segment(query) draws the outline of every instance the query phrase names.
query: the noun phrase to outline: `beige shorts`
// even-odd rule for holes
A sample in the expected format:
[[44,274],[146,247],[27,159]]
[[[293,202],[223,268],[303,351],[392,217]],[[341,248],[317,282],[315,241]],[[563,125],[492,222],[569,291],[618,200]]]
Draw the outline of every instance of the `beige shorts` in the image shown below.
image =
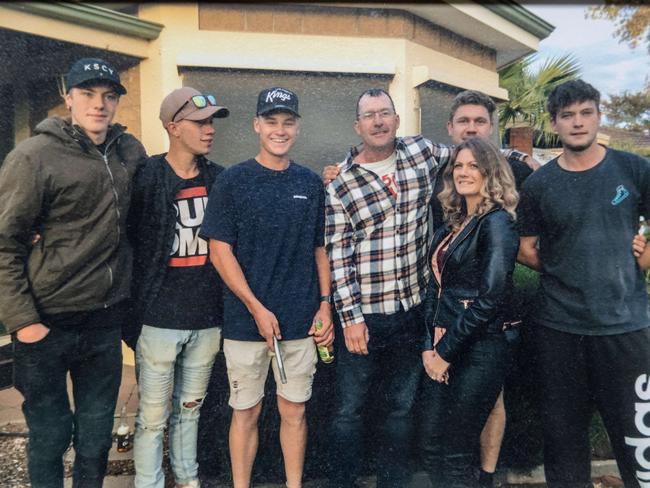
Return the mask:
[[317,356],[316,348],[313,338],[309,337],[304,339],[280,341],[287,379],[287,384],[281,384],[277,363],[274,359],[274,353],[268,349],[266,342],[224,340],[223,351],[225,356],[230,388],[229,404],[233,409],[240,410],[251,408],[260,402],[264,395],[264,389],[270,362],[277,387],[276,394],[291,402],[298,403],[303,403],[311,399],[313,379],[316,370]]

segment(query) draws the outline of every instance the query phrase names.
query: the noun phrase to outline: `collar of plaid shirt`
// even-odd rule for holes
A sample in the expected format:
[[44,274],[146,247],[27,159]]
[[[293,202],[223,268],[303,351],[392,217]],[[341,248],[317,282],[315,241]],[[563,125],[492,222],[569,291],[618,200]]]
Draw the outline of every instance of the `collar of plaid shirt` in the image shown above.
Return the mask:
[[[340,170],[342,172],[348,171],[351,167],[357,164],[354,160],[362,150],[365,144],[361,143],[351,147],[346,158],[341,165]],[[395,142],[395,146],[396,150],[400,145],[403,145],[401,138],[396,138]]]

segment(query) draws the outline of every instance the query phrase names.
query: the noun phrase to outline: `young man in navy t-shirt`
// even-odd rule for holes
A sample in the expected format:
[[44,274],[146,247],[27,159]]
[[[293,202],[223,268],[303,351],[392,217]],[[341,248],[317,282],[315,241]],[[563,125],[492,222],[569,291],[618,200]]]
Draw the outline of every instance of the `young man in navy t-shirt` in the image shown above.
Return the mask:
[[647,414],[650,410],[650,315],[643,269],[650,265],[650,245],[644,252],[632,251],[629,245],[638,230],[640,216],[650,216],[650,162],[637,155],[600,146],[596,140],[600,119],[599,92],[584,81],[576,80],[559,85],[549,96],[548,105],[552,125],[563,144],[563,153],[526,179],[518,211],[521,239],[518,261],[540,272],[539,304],[533,315],[539,377],[541,410],[544,435],[544,463],[547,484],[550,488],[591,487],[589,426],[594,406],[598,409],[606,427],[625,487],[650,486],[650,421]]
[[[258,444],[257,421],[260,413],[266,377],[271,362],[277,386],[277,400],[281,420],[280,437],[288,488],[300,488],[307,435],[304,404],[310,397],[317,358],[315,345],[329,345],[333,340],[329,264],[324,245],[324,191],[319,176],[289,159],[289,153],[299,133],[298,99],[294,93],[282,88],[269,88],[259,94],[254,128],[260,139],[260,150],[256,157],[238,164],[224,171],[215,182],[202,227],[202,235],[210,239],[210,258],[228,288],[224,292],[224,347],[230,387],[230,405],[233,409],[229,440],[234,488],[248,488]],[[287,376],[287,384],[282,384],[276,361],[272,361],[274,336],[279,339]],[[316,332],[315,323],[323,322],[323,328]]]

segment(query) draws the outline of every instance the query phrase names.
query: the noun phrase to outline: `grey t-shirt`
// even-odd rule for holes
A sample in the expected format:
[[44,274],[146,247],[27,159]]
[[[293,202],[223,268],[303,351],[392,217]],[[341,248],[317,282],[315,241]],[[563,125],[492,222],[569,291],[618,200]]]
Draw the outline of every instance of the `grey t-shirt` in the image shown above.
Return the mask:
[[585,171],[568,171],[560,167],[556,158],[528,177],[523,187],[522,198],[518,208],[519,228],[521,236],[539,236],[539,254],[542,264],[540,279],[539,302],[534,318],[537,323],[564,332],[588,335],[611,335],[637,330],[650,326],[650,316],[644,276],[632,253],[632,241],[639,228],[639,216],[650,216],[650,161],[630,153],[608,149],[605,158],[593,168]]

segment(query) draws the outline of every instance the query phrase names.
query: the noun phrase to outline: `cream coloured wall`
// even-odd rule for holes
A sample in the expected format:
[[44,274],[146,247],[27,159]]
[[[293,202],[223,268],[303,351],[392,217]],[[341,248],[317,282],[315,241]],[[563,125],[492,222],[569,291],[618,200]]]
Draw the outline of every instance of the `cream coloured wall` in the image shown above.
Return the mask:
[[508,99],[507,91],[499,86],[498,73],[455,58],[432,50],[415,43],[410,43],[405,49],[406,65],[411,68],[412,78],[411,88],[431,80],[440,82],[463,89],[470,89],[479,90],[493,97],[500,99]]
[[157,40],[151,42],[148,56],[141,64],[142,140],[150,154],[166,150],[167,139],[158,119],[158,108],[166,93],[183,85],[178,66],[324,72],[339,73],[367,73],[393,75],[389,89],[401,118],[400,135],[420,132],[418,103],[416,86],[428,80],[434,80],[463,88],[479,89],[498,98],[507,98],[506,92],[498,87],[498,75],[492,71],[404,39],[390,38],[356,37],[250,32],[199,30],[199,9],[197,4],[144,4],[140,7],[139,18],[166,25]]

